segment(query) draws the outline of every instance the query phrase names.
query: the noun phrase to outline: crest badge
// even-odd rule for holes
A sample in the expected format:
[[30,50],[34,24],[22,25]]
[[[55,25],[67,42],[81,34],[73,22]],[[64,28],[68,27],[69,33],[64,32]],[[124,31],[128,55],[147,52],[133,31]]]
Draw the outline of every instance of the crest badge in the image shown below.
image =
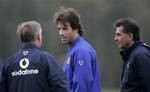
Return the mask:
[[23,55],[25,55],[25,57],[28,53],[28,51],[23,51]]
[[79,60],[78,62],[81,67],[83,64],[83,60]]

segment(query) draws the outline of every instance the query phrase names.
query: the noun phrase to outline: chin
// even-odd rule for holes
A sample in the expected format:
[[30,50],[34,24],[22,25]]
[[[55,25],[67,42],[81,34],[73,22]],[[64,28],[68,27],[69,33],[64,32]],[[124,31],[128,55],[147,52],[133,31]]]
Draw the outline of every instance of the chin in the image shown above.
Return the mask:
[[122,46],[118,46],[118,48],[123,49],[123,47]]
[[62,41],[62,44],[66,45],[67,43],[68,45],[68,42]]
[[123,50],[128,48],[127,47],[121,46],[119,48]]
[[116,46],[120,49],[122,49],[122,46],[118,45]]

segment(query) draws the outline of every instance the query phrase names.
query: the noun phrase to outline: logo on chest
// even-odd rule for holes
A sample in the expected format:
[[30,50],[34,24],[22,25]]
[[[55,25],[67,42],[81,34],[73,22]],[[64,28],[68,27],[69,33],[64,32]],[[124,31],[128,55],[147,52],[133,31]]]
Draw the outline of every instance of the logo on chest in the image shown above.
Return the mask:
[[[84,64],[83,60],[78,60],[80,61],[77,61],[80,66],[82,66]],[[69,57],[66,62],[66,64],[71,64],[71,58]]]
[[83,60],[79,60],[78,62],[81,67],[83,64]]

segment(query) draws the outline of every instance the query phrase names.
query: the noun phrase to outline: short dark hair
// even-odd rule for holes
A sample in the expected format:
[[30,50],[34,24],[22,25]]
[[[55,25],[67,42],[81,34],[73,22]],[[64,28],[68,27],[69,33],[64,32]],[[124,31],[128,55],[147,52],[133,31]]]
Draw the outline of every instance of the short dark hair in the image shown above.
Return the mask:
[[81,24],[80,16],[79,15],[73,8],[69,8],[65,9],[64,7],[60,7],[60,10],[59,11],[55,13],[54,17],[54,21],[57,25],[59,22],[62,23],[64,25],[66,25],[66,23],[69,23],[72,29],[78,29],[78,32],[80,36],[82,36],[84,32],[83,27]]
[[133,40],[135,41],[139,41],[140,39],[140,29],[136,21],[131,18],[121,18],[123,19],[119,19],[114,22],[114,27],[116,28],[122,26],[123,26],[123,30],[124,28],[123,32],[129,34],[127,33],[132,33],[133,35]]
[[35,37],[37,32],[42,31],[41,25],[37,22],[35,21],[26,21],[28,22],[24,22],[20,24],[19,25],[17,29],[17,34],[19,35],[22,42],[25,43],[29,42],[34,41]]

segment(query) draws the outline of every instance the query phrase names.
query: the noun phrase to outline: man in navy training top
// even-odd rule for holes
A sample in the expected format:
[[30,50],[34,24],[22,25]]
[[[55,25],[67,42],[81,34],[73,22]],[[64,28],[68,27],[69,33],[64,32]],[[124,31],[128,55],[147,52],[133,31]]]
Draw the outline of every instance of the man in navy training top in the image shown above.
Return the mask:
[[54,57],[50,54],[46,52],[40,50],[40,48],[42,44],[42,29],[40,24],[35,21],[29,21],[21,23],[18,27],[17,32],[17,33],[20,37],[21,40],[23,44],[23,48],[16,52],[8,58],[2,70],[2,79],[0,92],[67,92],[67,81],[65,77],[65,73],[63,71],[56,63],[56,61]]
[[59,32],[60,38],[63,44],[68,44],[69,46],[68,54],[67,55],[64,64],[64,70],[67,76],[68,83],[69,87],[68,86],[69,92],[100,92],[101,88],[100,83],[99,69],[95,51],[91,45],[82,37],[83,33],[83,29],[81,24],[80,17],[76,11],[72,8],[68,8],[66,9],[62,7],[55,15],[54,17],[54,21],[56,24]]
[[124,62],[123,67],[121,79],[121,83],[120,88],[121,86],[121,92],[150,92],[150,72],[149,74],[150,66],[150,46],[149,46],[144,43],[140,41],[140,29],[138,25],[135,20],[134,20],[130,18],[121,18],[123,19],[118,19],[114,24],[116,31],[115,40],[118,46],[121,50],[121,52],[120,53]]

